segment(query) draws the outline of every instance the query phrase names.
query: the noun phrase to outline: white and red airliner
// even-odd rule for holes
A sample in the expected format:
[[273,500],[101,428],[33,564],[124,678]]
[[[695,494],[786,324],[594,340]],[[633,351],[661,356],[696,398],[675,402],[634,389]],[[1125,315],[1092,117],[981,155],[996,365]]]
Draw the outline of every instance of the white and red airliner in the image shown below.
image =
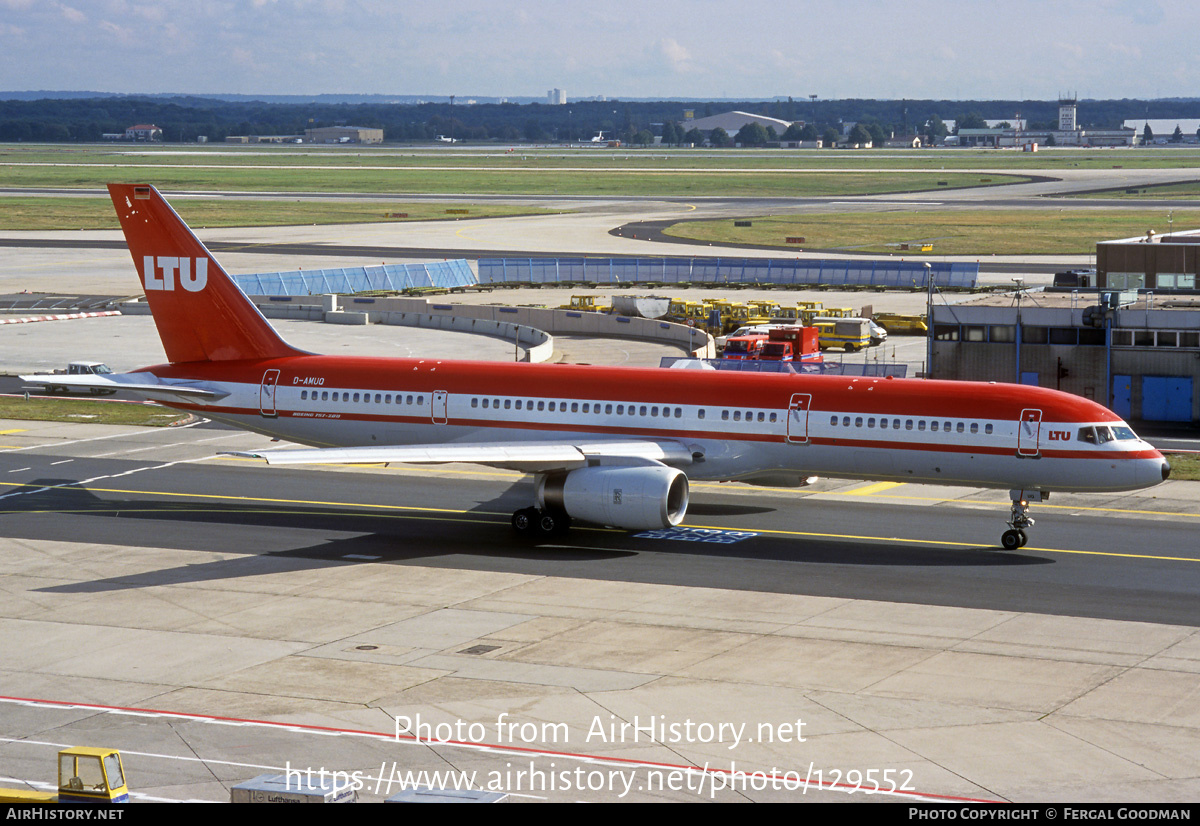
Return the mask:
[[[513,528],[523,533],[555,533],[575,519],[634,530],[676,526],[686,517],[690,480],[735,480],[771,486],[800,486],[812,475],[1010,489],[1014,506],[1001,545],[1009,550],[1025,545],[1029,501],[1040,501],[1052,491],[1118,491],[1149,487],[1167,479],[1170,469],[1164,457],[1107,408],[1071,394],[1015,384],[557,365],[331,356],[303,352],[284,342],[163,198],[151,186],[108,186],[169,362],[124,374],[78,377],[77,386],[129,389],[173,407],[310,447],[248,454],[275,463],[471,462],[537,474],[536,502],[512,515]],[[56,385],[74,377],[53,376]],[[32,383],[52,377],[26,376]]]

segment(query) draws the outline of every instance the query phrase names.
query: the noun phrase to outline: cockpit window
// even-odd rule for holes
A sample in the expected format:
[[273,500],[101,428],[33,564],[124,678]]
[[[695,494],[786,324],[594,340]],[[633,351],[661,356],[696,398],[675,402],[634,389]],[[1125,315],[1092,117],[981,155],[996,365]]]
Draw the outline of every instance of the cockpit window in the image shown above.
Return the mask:
[[1111,427],[1107,426],[1081,427],[1078,436],[1079,440],[1093,444],[1102,444],[1115,440],[1134,440],[1138,438],[1131,428],[1124,426]]

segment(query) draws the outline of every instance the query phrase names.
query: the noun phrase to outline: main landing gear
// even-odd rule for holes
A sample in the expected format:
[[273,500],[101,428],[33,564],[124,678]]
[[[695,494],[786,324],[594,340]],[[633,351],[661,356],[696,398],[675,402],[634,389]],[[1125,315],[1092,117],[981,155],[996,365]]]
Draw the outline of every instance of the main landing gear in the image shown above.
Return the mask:
[[529,507],[514,512],[511,519],[512,528],[520,535],[530,537],[539,537],[543,538],[563,534],[569,529],[571,522],[570,516],[563,511],[552,509],[541,510],[535,507]]
[[1016,490],[1011,490],[1010,494],[1012,501],[1011,517],[1008,523],[1011,529],[1002,533],[1001,544],[1005,550],[1014,550],[1024,546],[1028,540],[1024,529],[1034,527],[1035,520],[1028,515],[1028,506],[1030,502],[1040,502],[1045,498],[1049,498],[1049,492]]

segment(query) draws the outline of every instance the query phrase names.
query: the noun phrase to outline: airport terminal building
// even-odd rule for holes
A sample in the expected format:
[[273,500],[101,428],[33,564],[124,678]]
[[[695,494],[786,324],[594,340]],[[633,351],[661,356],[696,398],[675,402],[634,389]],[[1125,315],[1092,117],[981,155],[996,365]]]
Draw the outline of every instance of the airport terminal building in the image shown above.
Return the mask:
[[934,304],[931,377],[1033,384],[1074,393],[1103,403],[1123,418],[1155,422],[1200,423],[1200,293],[1196,289],[1200,232],[1102,242],[1097,245],[1097,271],[1077,277],[1077,288],[1062,287],[1055,291],[996,294],[961,304]]

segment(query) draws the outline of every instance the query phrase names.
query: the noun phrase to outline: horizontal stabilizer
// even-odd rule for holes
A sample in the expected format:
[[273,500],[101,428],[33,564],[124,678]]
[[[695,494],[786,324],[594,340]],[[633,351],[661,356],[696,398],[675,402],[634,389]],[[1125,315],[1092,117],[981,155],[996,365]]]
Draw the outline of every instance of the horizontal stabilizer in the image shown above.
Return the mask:
[[45,387],[61,387],[78,390],[105,392],[126,390],[156,401],[205,404],[225,398],[229,393],[202,381],[162,379],[148,372],[100,375],[73,375],[49,374],[21,375],[21,379],[29,384]]

